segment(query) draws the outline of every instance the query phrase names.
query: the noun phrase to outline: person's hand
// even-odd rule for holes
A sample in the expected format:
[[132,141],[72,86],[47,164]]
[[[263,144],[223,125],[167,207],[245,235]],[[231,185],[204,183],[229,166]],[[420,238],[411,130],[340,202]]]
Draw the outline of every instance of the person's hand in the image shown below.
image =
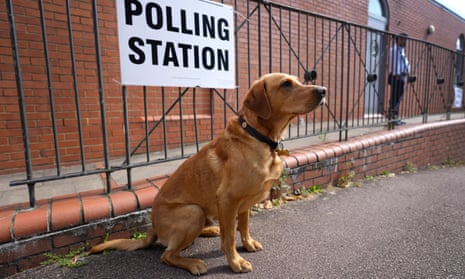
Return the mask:
[[417,76],[413,75],[408,74],[407,78],[407,82],[410,83],[412,83],[416,81],[416,77]]

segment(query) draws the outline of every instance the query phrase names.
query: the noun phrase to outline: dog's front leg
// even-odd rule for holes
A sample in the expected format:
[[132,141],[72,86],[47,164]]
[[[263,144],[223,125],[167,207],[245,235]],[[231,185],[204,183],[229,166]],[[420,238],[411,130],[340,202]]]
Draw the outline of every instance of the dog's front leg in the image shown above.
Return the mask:
[[252,265],[247,261],[241,257],[237,251],[235,243],[235,230],[236,232],[235,224],[235,220],[237,215],[238,209],[238,205],[234,204],[227,198],[221,199],[220,197],[218,200],[218,213],[221,237],[221,247],[227,258],[230,268],[235,272],[243,272],[243,273],[252,271]]
[[263,248],[261,244],[257,241],[251,238],[249,230],[249,222],[250,210],[246,211],[238,214],[238,228],[241,235],[241,237],[242,243],[246,250],[250,252],[254,252],[258,251],[263,250]]

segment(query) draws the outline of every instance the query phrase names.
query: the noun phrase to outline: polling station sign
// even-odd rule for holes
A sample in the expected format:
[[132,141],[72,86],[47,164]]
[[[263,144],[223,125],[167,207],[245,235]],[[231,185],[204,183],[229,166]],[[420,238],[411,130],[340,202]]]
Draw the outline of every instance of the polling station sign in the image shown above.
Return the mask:
[[233,13],[232,7],[215,2],[200,0],[117,0],[118,33],[121,71],[121,81],[123,85],[169,86],[219,88],[235,88],[234,30]]

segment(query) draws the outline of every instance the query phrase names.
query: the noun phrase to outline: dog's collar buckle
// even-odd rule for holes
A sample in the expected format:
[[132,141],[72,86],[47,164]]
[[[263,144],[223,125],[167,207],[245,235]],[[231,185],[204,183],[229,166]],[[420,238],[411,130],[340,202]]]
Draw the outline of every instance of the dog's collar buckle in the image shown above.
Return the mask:
[[258,140],[267,144],[270,148],[273,151],[277,150],[279,146],[279,142],[274,141],[265,136],[255,129],[248,124],[242,116],[239,116],[238,121],[239,125],[250,135]]

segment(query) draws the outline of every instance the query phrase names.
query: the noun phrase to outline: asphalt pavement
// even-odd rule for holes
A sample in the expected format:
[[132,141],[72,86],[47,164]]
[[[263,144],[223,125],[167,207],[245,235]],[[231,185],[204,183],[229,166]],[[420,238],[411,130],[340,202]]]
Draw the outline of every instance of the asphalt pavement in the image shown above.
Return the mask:
[[[362,182],[361,186],[344,189],[336,188],[319,195],[315,199],[290,202],[280,207],[260,212],[251,218],[251,235],[265,246],[263,251],[252,253],[245,252],[238,239],[238,248],[242,256],[253,264],[253,272],[245,274],[234,274],[227,265],[226,259],[220,248],[220,238],[200,238],[190,247],[183,252],[187,257],[199,257],[205,260],[209,269],[204,278],[410,278],[465,278],[465,166],[432,170],[427,170],[414,174],[408,174]],[[164,248],[156,245],[148,249],[131,252],[114,252],[86,257],[87,265],[77,268],[61,268],[55,265],[36,268],[13,276],[10,278],[98,278],[102,279],[135,278],[194,278],[186,271],[166,265],[159,260]]]

